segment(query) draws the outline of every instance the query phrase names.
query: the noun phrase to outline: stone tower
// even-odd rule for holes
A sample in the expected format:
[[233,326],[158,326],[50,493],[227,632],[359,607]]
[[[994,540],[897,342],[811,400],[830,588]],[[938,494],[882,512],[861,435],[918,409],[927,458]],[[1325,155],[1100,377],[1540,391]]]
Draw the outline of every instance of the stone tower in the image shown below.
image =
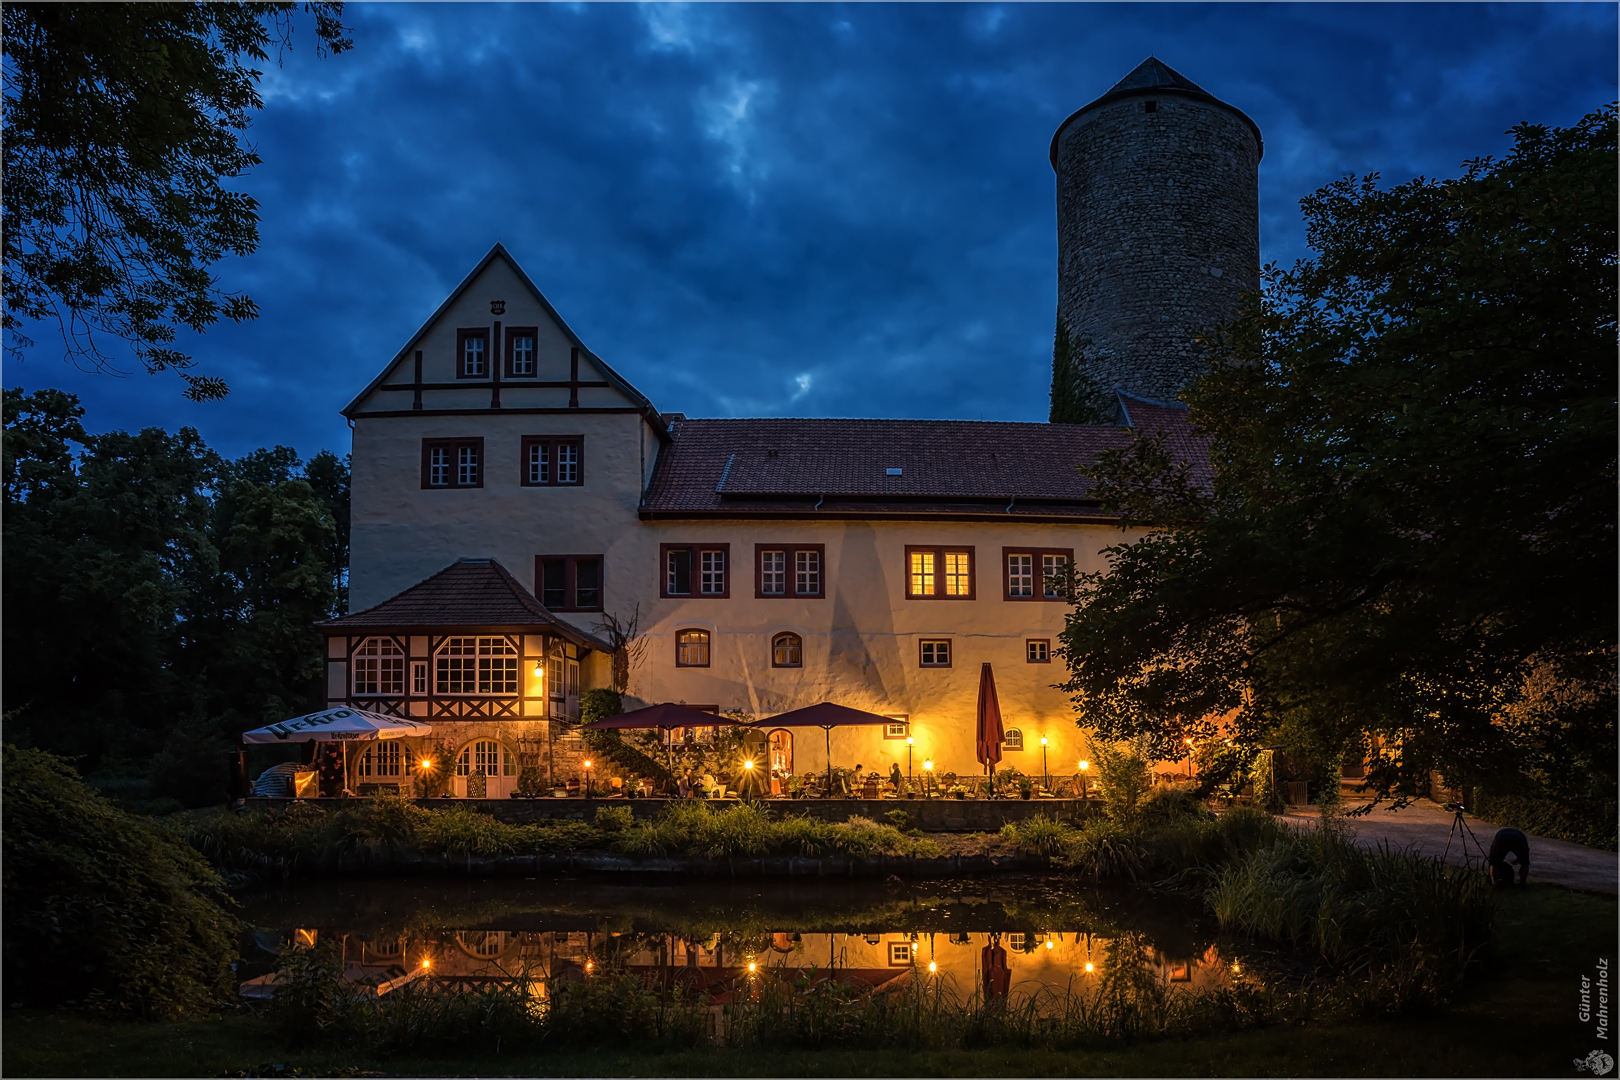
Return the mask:
[[1074,340],[1080,389],[1100,406],[1114,388],[1152,399],[1169,400],[1202,369],[1201,351],[1192,334],[1236,315],[1240,293],[1259,289],[1257,170],[1263,152],[1260,130],[1244,113],[1212,96],[1158,60],[1149,58],[1102,96],[1068,117],[1053,136],[1050,157],[1057,179],[1058,250],[1058,315]]

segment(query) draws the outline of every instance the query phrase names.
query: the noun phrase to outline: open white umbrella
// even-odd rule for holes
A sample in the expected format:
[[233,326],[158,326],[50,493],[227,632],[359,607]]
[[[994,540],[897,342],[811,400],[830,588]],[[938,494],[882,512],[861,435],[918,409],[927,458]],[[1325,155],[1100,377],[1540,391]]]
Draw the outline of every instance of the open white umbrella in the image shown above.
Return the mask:
[[432,733],[431,725],[419,721],[352,708],[336,708],[314,713],[247,731],[242,736],[243,742],[251,744],[267,744],[316,741],[326,742],[371,741],[423,736]]

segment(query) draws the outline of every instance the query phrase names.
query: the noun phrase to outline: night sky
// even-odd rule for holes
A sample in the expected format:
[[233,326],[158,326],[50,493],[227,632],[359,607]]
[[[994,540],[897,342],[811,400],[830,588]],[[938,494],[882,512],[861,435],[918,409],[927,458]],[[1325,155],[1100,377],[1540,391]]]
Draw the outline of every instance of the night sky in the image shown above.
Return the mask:
[[261,246],[253,256],[216,265],[223,286],[255,297],[261,317],[186,340],[203,373],[226,376],[234,389],[224,403],[186,403],[176,376],[112,378],[75,371],[51,328],[39,327],[26,361],[6,364],[5,385],[58,386],[83,396],[91,429],[195,426],[216,449],[234,456],[265,444],[349,450],[341,408],[379,371],[495,241],[502,241],[582,339],[662,408],[695,416],[837,416],[1045,420],[1056,285],[1055,194],[1047,147],[1058,124],[1152,54],[1257,121],[1266,142],[1260,174],[1262,258],[1287,263],[1305,255],[1298,199],[1341,175],[1379,171],[1388,181],[1456,175],[1464,158],[1503,152],[1518,121],[1565,125],[1616,97],[1616,5],[895,5],[349,5],[354,51],[319,61],[306,20],[283,67],[265,72],[265,105],[249,134],[265,162],[239,182],[261,202]]

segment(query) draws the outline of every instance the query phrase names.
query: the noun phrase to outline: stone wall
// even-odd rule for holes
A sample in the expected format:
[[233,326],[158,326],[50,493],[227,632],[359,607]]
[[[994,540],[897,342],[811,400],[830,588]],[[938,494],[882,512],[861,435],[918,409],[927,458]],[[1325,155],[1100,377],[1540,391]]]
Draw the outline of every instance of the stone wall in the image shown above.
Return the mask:
[[1078,343],[1087,341],[1079,371],[1100,390],[1122,389],[1151,399],[1170,400],[1202,368],[1202,349],[1191,340],[1196,331],[1234,317],[1241,292],[1259,289],[1258,170],[1261,148],[1256,130],[1240,113],[1221,104],[1160,88],[1126,95],[1073,117],[1061,132],[1057,152],[1059,275],[1058,313]]

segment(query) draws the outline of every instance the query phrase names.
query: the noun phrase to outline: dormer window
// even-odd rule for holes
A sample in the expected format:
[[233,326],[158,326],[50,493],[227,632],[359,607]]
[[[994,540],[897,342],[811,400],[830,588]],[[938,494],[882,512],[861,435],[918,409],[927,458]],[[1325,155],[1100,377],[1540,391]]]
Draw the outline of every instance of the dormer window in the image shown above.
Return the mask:
[[488,366],[488,330],[481,328],[474,329],[457,329],[457,338],[458,367],[456,373],[458,378],[487,378],[489,373]]

